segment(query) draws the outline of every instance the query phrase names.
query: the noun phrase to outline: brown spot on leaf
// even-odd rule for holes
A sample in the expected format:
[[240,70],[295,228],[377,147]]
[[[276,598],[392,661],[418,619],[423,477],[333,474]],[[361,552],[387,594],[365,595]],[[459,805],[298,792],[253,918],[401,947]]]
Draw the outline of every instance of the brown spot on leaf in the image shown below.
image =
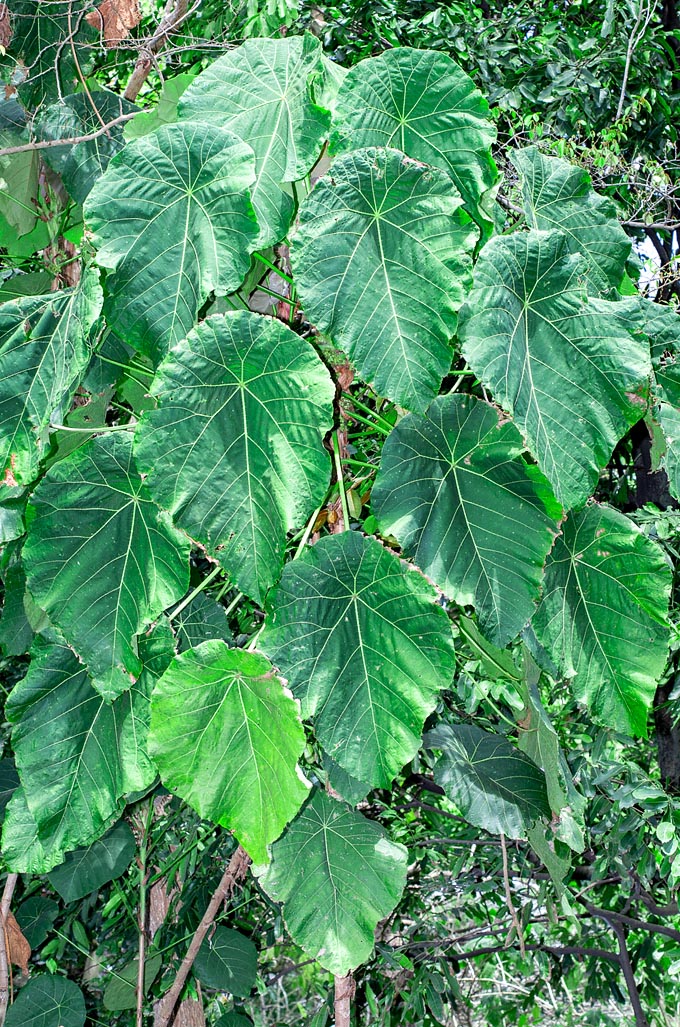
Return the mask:
[[4,477],[2,481],[2,484],[10,488],[17,487],[19,484],[14,476],[13,471],[15,464],[15,456],[13,453],[10,457],[10,466],[6,468]]
[[102,33],[106,47],[111,48],[116,46],[130,35],[130,31],[139,24],[141,17],[138,0],[104,0],[97,9],[87,14],[85,19],[88,24]]

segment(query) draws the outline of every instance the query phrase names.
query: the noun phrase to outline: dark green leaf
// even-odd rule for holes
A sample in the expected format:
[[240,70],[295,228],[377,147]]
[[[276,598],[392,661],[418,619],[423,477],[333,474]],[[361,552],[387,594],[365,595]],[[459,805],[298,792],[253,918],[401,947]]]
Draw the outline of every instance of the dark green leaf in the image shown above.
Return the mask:
[[461,209],[462,199],[446,172],[423,165],[392,149],[360,150],[334,160],[330,174],[323,177],[300,207],[300,226],[290,255],[306,317],[348,354],[364,379],[375,384],[377,390],[408,409],[423,410],[438,390],[453,357],[449,342],[457,324],[457,312],[470,281],[470,255],[478,235]]
[[128,824],[121,821],[101,838],[88,847],[77,849],[67,854],[65,861],[48,874],[49,882],[67,903],[74,902],[84,897],[124,873],[132,860],[136,850],[135,838]]
[[421,574],[408,568],[382,545],[354,531],[323,538],[286,566],[280,584],[270,599],[265,629],[259,643],[289,683],[294,695],[301,700],[303,718],[314,718],[316,735],[328,754],[351,775],[374,786],[388,787],[397,773],[418,751],[424,720],[434,708],[438,692],[452,682],[455,662],[450,625],[445,611],[436,604],[436,592]]
[[424,738],[424,745],[443,751],[435,767],[435,779],[469,822],[491,833],[503,833],[512,839],[525,838],[528,830],[537,819],[551,815],[544,774],[531,760],[503,737],[482,730],[476,726],[440,724]]
[[29,981],[21,990],[7,1012],[5,1023],[6,1027],[84,1027],[86,1018],[85,1002],[81,991],[73,982],[63,977],[49,974],[40,974]]
[[58,904],[52,900],[39,895],[32,895],[19,906],[16,913],[17,922],[30,947],[34,950],[41,946],[48,937],[55,921],[60,912]]
[[111,326],[124,340],[156,360],[193,328],[200,308],[212,291],[221,296],[236,290],[248,270],[258,228],[248,190],[254,179],[254,156],[250,147],[229,132],[197,123],[169,125],[127,145],[97,182],[86,200],[85,216],[92,231],[99,264],[111,272],[107,276],[108,299],[104,308]]
[[537,634],[571,684],[576,699],[586,705],[595,720],[626,733],[645,736],[647,716],[659,678],[666,663],[669,635],[667,613],[672,574],[660,548],[646,537],[626,516],[605,506],[592,505],[568,518],[547,564],[543,599],[532,622]]
[[321,45],[313,36],[307,34],[283,39],[252,39],[221,57],[200,74],[180,100],[180,117],[224,128],[247,141],[254,151],[256,159],[256,178],[252,193],[254,207],[261,229],[257,245],[260,249],[280,241],[287,234],[295,209],[293,198],[282,185],[302,179],[317,161],[330,124],[330,114],[313,101],[311,85],[322,73]]
[[259,602],[279,576],[285,550],[286,533],[301,527],[324,498],[330,478],[330,460],[322,438],[332,426],[333,382],[314,349],[279,322],[246,311],[207,319],[171,352],[160,368],[153,390],[160,408],[145,415],[139,425],[136,453],[147,484],[158,503],[172,514],[175,523],[218,559],[241,590]]
[[28,540],[23,551],[29,590],[88,666],[102,695],[111,698],[126,690],[143,669],[137,651],[136,636],[157,616],[186,592],[189,578],[188,561],[190,544],[152,501],[132,458],[132,433],[121,432],[99,436],[51,468],[32,497]]
[[[117,976],[112,976],[105,988],[103,998],[104,1008],[114,1012],[137,1008],[137,992],[138,960],[136,959],[117,972]],[[163,963],[163,955],[149,952],[144,963],[144,992],[145,996],[159,972]]]
[[531,617],[539,592],[545,560],[554,540],[562,511],[543,476],[521,459],[524,444],[518,430],[489,405],[466,395],[437,397],[425,416],[409,415],[399,422],[386,440],[371,500],[382,534],[394,536],[421,570],[457,603],[475,605],[482,631],[501,646],[510,641]]
[[257,973],[257,949],[251,940],[239,932],[225,927],[218,926],[212,935],[205,938],[196,957],[193,968],[195,974],[204,986],[240,997],[246,997],[254,986]]
[[233,641],[233,636],[226,616],[224,607],[201,591],[173,620],[177,636],[180,652],[194,647],[205,641],[212,639],[221,639],[227,642]]
[[310,800],[272,849],[272,862],[260,873],[260,885],[273,901],[282,903],[285,922],[293,940],[335,975],[343,976],[369,958],[373,948],[375,925],[395,908],[404,889],[408,857],[406,848],[391,841],[382,827],[332,799],[317,788]]
[[475,270],[475,286],[461,313],[460,330],[465,358],[497,400],[513,417],[557,496],[566,508],[581,504],[592,493],[616,443],[643,414],[650,367],[649,349],[643,341],[626,332],[616,315],[617,304],[602,300],[586,302],[579,280],[586,268],[583,256],[569,253],[568,239],[563,233],[530,231],[491,240],[483,250]]

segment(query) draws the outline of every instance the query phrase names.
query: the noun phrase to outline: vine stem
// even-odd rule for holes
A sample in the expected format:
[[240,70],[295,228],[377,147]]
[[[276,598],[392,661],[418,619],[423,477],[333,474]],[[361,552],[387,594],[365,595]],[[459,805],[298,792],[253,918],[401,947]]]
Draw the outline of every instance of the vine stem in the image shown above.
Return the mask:
[[9,1000],[9,967],[10,955],[7,944],[6,922],[18,877],[17,873],[10,873],[7,877],[0,906],[0,1027],[4,1026]]
[[218,574],[222,572],[222,567],[218,565],[212,569],[210,573],[185,597],[167,618],[170,622],[189,605],[197,595],[205,589],[214,579]]
[[349,530],[350,526],[349,512],[345,488],[339,440],[337,431],[333,433],[333,447],[334,459],[343,516],[344,526],[344,530]]
[[502,854],[503,874],[504,888],[507,907],[509,911],[513,925],[517,933],[518,943],[522,957],[525,957],[526,953],[522,926],[517,913],[513,900],[509,876],[507,847],[505,835],[501,832],[500,837]]
[[136,988],[136,1027],[143,1027],[144,1023],[145,962],[146,956],[147,924],[148,850],[148,841],[153,819],[154,809],[153,802],[149,802],[146,822],[142,828],[139,851],[139,900],[138,923],[139,936],[138,949],[138,968]]
[[222,877],[194,934],[171,987],[161,1001],[156,1027],[170,1027],[174,1019],[174,1010],[199,950],[213,923],[221,906],[232,894],[245,877],[251,862],[250,858],[240,844],[232,856]]

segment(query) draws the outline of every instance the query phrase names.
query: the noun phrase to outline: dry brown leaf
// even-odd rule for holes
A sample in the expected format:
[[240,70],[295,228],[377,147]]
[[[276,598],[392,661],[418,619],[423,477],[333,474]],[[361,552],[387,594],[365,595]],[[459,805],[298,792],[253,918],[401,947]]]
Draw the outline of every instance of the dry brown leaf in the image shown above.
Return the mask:
[[5,49],[9,46],[12,36],[12,32],[10,20],[9,8],[6,3],[0,3],[0,47]]
[[85,19],[88,24],[102,33],[106,47],[112,48],[130,35],[130,31],[139,24],[141,17],[138,0],[103,0],[96,10],[87,14]]
[[28,966],[28,961],[31,955],[31,949],[18,924],[11,910],[7,914],[5,925],[6,938],[9,960],[11,963],[19,967],[24,975],[28,976],[29,971]]

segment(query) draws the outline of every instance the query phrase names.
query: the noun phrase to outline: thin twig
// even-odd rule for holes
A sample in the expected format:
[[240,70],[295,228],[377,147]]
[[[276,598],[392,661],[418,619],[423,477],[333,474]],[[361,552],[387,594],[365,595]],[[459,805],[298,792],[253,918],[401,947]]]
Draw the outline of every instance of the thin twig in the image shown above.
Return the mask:
[[110,133],[101,114],[94,101],[87,83],[80,66],[74,41],[74,31],[72,27],[72,0],[69,0],[69,4],[67,12],[68,38],[75,67],[82,86],[89,103],[96,117],[106,134],[110,136]]
[[638,44],[641,40],[650,22],[655,6],[650,0],[647,9],[645,22],[638,33],[643,16],[643,0],[640,0],[639,12],[633,29],[630,36],[626,54],[625,66],[615,120],[619,121],[622,115],[624,106],[628,80],[633,54]]
[[9,969],[10,955],[6,941],[6,923],[13,895],[18,878],[18,874],[10,873],[7,877],[0,906],[0,1027],[4,1026],[9,1000]]
[[0,149],[0,157],[8,156],[19,153],[30,152],[58,146],[73,145],[94,140],[107,133],[110,129],[118,124],[131,120],[142,111],[134,111],[116,117],[97,130],[83,135],[52,140],[38,141],[17,146]]
[[512,923],[515,928],[522,957],[526,955],[522,925],[517,913],[513,900],[509,876],[507,849],[505,836],[501,831],[500,836],[502,855],[504,888],[506,901],[507,906],[511,917]]
[[156,1027],[170,1027],[174,1018],[174,1010],[199,950],[223,903],[230,897],[237,886],[244,879],[251,861],[244,849],[240,845],[234,853],[222,877],[194,934],[171,987],[161,1001]]

